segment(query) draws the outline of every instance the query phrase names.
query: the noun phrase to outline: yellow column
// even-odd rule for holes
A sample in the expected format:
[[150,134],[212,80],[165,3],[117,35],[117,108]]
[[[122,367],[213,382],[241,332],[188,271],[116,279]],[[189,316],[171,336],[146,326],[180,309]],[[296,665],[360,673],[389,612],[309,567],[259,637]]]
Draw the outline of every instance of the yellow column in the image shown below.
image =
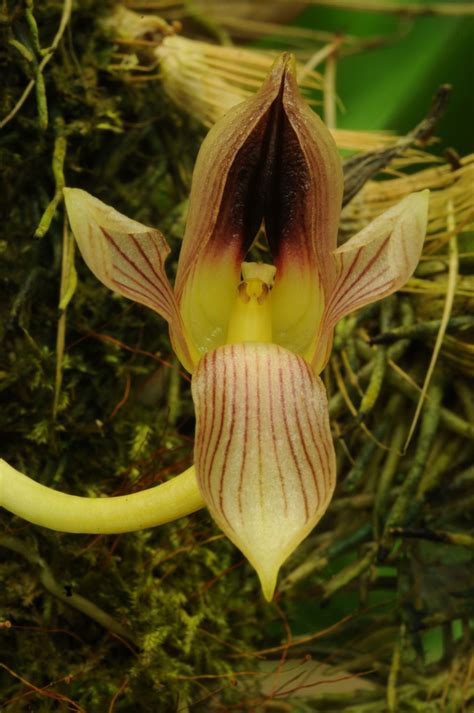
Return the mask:
[[243,281],[240,283],[230,318],[226,340],[227,345],[247,342],[262,342],[267,343],[272,342],[271,290],[276,270],[274,266],[261,263],[242,263],[242,270]]

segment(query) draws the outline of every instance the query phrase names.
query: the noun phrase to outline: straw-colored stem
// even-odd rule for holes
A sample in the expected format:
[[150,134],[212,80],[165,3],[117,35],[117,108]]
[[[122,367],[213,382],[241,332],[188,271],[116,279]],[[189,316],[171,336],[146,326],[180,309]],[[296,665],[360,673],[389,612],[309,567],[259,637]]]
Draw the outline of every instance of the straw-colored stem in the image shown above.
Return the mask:
[[324,119],[326,124],[329,129],[336,129],[336,78],[337,56],[337,52],[335,51],[329,55],[326,61],[326,67],[324,81]]
[[163,524],[187,515],[205,506],[198,488],[193,466],[174,478],[153,488],[140,492],[121,496],[97,498],[82,497],[66,494],[40,484],[15,469],[0,459],[0,505],[11,512],[37,525],[64,532],[96,534],[111,534],[135,531]]

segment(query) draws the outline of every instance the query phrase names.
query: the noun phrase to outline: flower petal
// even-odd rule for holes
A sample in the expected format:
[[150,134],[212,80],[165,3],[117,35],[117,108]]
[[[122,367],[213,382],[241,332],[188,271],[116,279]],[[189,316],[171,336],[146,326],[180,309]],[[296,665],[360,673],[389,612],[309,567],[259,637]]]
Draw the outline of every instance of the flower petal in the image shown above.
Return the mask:
[[[267,79],[257,94],[231,110],[210,131],[203,144],[196,163],[190,199],[188,222],[178,269],[176,292],[185,324],[198,350],[203,353],[223,344],[236,289],[240,279],[240,267],[263,222],[277,271],[274,289],[276,303],[274,331],[276,341],[298,353],[305,353],[314,342],[315,326],[320,320],[324,295],[320,292],[330,281],[333,264],[329,253],[335,248],[343,184],[341,163],[334,140],[322,122],[309,108],[301,97],[296,83],[294,58],[284,53],[275,63]],[[291,299],[292,310],[285,309]]]
[[330,501],[335,485],[335,459],[329,424],[327,400],[323,384],[303,359],[274,344],[246,343],[221,347],[202,358],[194,375],[192,387],[197,419],[195,449],[195,464],[198,483],[205,501],[216,522],[231,540],[245,555],[257,571],[267,600],[272,598],[279,567],[322,517]]
[[331,294],[325,308],[324,320],[318,340],[319,349],[313,363],[316,373],[323,368],[328,359],[332,342],[332,330],[339,319],[353,311],[393,293],[404,285],[415,270],[421,254],[426,232],[429,197],[429,190],[411,194],[385,212],[333,253],[337,274]]
[[300,95],[293,72],[286,72],[282,103],[283,127],[281,131],[280,150],[281,175],[292,174],[292,180],[284,179],[274,207],[275,222],[279,224],[278,243],[272,247],[277,273],[272,295],[274,318],[273,327],[274,341],[311,361],[315,348],[315,340],[327,296],[334,278],[334,265],[330,254],[336,247],[343,188],[342,164],[333,137],[322,121],[309,107]]
[[259,229],[262,219],[264,195],[267,185],[265,180],[266,158],[266,141],[271,128],[273,114],[271,107],[279,93],[284,70],[289,58],[284,55],[274,66],[263,86],[254,96],[234,107],[210,130],[200,149],[194,170],[189,205],[189,213],[176,277],[176,293],[185,324],[198,350],[203,353],[223,344],[225,340],[228,321],[240,279],[241,264]]
[[97,278],[112,290],[155,311],[168,321],[174,348],[185,367],[192,372],[193,360],[184,335],[182,322],[174,295],[165,272],[164,263],[170,250],[164,238],[160,232],[128,218],[83,190],[66,188],[64,194],[68,216],[73,233],[85,262]]

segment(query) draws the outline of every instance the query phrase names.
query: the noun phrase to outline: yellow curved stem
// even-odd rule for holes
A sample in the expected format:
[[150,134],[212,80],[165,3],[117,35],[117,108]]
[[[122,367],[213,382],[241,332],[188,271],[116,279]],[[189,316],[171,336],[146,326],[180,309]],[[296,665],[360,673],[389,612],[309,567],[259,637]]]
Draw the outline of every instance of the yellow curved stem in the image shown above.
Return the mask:
[[96,534],[112,534],[135,531],[163,524],[187,515],[205,506],[196,481],[194,466],[168,481],[155,487],[136,493],[121,496],[97,498],[82,497],[66,494],[40,484],[15,469],[0,458],[0,506],[13,513],[37,525],[62,532]]

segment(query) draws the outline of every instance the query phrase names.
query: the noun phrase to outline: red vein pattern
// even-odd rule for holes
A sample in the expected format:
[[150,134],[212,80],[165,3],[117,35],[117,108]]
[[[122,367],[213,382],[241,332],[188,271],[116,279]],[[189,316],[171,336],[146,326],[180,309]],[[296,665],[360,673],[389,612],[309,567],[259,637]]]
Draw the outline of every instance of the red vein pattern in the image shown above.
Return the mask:
[[326,394],[321,380],[313,375],[309,367],[302,358],[275,344],[245,343],[220,347],[202,358],[193,378],[193,395],[196,412],[195,466],[201,491],[211,513],[218,524],[255,566],[261,577],[272,576],[261,572],[271,569],[275,576],[279,566],[315,525],[327,508],[335,485],[335,459],[329,424]]
[[189,357],[187,346],[185,342],[181,320],[173,292],[166,275],[164,265],[169,249],[164,239],[158,231],[152,230],[136,233],[121,234],[110,232],[100,225],[100,231],[105,239],[110,250],[110,286],[119,293],[154,310],[168,321],[173,330],[173,336],[178,342],[183,354]]
[[428,197],[426,193],[415,193],[405,198],[398,204],[386,211],[354,237],[333,253],[336,275],[325,309],[316,351],[312,364],[314,370],[318,372],[324,367],[329,357],[333,328],[342,317],[355,310],[391,294],[404,285],[414,271],[421,253],[426,231]]
[[347,253],[342,252],[335,255],[338,268],[338,277],[327,308],[327,314],[330,321],[334,323],[344,314],[366,303],[364,298],[366,291],[369,302],[371,294],[376,295],[389,288],[394,281],[393,268],[389,265],[390,249],[390,234],[375,246],[371,244],[358,248],[348,254],[353,258],[348,266],[344,264]]
[[[141,301],[158,312],[169,321],[174,318],[175,306],[174,297],[164,272],[163,260],[155,238],[151,232],[142,234],[138,236],[131,234],[125,235],[114,235],[101,227],[101,231],[108,243],[112,251],[112,268],[111,279],[112,283],[117,285],[117,291],[130,294],[135,301]],[[156,268],[152,265],[151,259],[155,262]]]
[[82,255],[89,268],[106,286],[124,296],[152,309],[166,319],[170,326],[173,345],[177,348],[180,358],[188,369],[192,369],[192,362],[184,332],[181,318],[173,290],[167,278],[164,265],[170,248],[159,231],[129,219],[117,211],[84,191],[77,189],[67,189],[65,195],[66,205],[72,229]]

